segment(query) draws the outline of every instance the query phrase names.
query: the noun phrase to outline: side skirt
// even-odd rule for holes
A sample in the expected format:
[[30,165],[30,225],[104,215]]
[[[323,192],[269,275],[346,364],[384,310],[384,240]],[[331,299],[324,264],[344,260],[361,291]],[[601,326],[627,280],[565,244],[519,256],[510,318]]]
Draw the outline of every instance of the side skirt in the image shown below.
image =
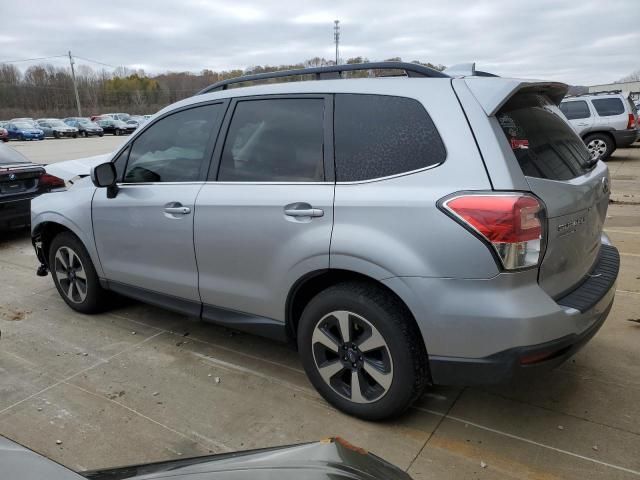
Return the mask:
[[169,310],[186,315],[200,318],[205,321],[229,328],[268,338],[282,342],[287,342],[288,338],[284,322],[268,318],[209,305],[204,305],[199,302],[191,301],[117,282],[104,279],[99,279],[102,287],[128,297]]

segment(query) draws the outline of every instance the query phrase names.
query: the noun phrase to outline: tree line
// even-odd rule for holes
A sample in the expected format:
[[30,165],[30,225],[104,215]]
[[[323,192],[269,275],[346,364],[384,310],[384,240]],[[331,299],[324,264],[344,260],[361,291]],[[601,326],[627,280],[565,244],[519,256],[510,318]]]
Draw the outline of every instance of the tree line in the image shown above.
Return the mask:
[[[205,87],[219,81],[245,75],[336,64],[319,56],[300,63],[289,65],[273,65],[255,66],[245,69],[214,71],[207,68],[198,73],[184,72],[170,72],[149,76],[142,70],[133,70],[121,67],[111,71],[94,69],[85,65],[77,65],[76,70],[76,82],[83,115],[87,116],[108,112],[126,112],[138,114],[152,114],[169,104],[193,95]],[[11,64],[0,64],[0,119],[9,119],[19,117],[31,117],[36,118],[77,116],[77,110],[72,78],[70,69],[46,64],[32,65],[23,71]],[[375,72],[349,72],[348,77],[364,77],[381,73]],[[367,58],[356,57],[346,60],[348,64],[368,62]],[[442,71],[445,66],[413,61]],[[279,79],[276,81],[296,81],[297,77]],[[386,61],[401,61],[399,56]]]

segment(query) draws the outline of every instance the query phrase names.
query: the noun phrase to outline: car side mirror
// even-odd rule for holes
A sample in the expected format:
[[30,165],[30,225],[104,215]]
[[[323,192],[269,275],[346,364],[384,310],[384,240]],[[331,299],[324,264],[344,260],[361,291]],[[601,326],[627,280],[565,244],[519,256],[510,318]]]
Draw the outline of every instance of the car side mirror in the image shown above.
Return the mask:
[[96,187],[103,188],[107,187],[107,198],[113,198],[116,196],[118,189],[116,184],[117,176],[115,165],[111,162],[107,162],[96,166],[91,169],[91,180]]

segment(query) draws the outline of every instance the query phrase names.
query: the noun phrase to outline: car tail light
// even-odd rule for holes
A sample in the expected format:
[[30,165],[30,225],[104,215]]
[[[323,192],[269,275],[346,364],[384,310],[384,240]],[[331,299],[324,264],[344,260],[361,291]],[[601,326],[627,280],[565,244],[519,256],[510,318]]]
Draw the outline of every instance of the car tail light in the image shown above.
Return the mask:
[[45,173],[39,177],[39,187],[44,190],[47,191],[54,189],[60,188],[64,188],[66,185],[64,180],[56,176]]
[[636,120],[635,122],[635,117],[633,113],[630,113],[628,116],[628,124],[626,128],[628,129],[632,129],[635,128]]
[[515,270],[538,265],[542,257],[544,208],[540,201],[532,195],[521,193],[470,193],[457,195],[447,199],[442,204],[443,209],[458,222],[481,238],[495,251],[504,269]]

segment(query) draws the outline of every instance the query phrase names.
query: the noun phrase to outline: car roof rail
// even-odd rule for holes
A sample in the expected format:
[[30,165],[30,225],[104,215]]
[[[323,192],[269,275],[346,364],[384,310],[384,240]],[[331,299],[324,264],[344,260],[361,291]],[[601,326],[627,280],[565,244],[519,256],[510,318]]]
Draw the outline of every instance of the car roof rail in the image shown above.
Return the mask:
[[586,96],[593,96],[611,94],[621,94],[623,90],[607,90],[609,91],[604,90],[606,91],[587,92],[580,94],[571,95],[567,95],[567,98],[571,97],[572,98]]
[[383,70],[404,70],[407,77],[444,78],[448,78],[448,75],[432,68],[418,64],[403,62],[388,61],[386,62],[376,62],[353,64],[346,64],[278,71],[241,76],[221,81],[211,85],[199,91],[196,95],[204,94],[215,91],[228,89],[229,85],[248,82],[278,78],[306,75],[314,75],[314,80],[333,79],[338,79],[342,78],[342,73],[350,71]]

